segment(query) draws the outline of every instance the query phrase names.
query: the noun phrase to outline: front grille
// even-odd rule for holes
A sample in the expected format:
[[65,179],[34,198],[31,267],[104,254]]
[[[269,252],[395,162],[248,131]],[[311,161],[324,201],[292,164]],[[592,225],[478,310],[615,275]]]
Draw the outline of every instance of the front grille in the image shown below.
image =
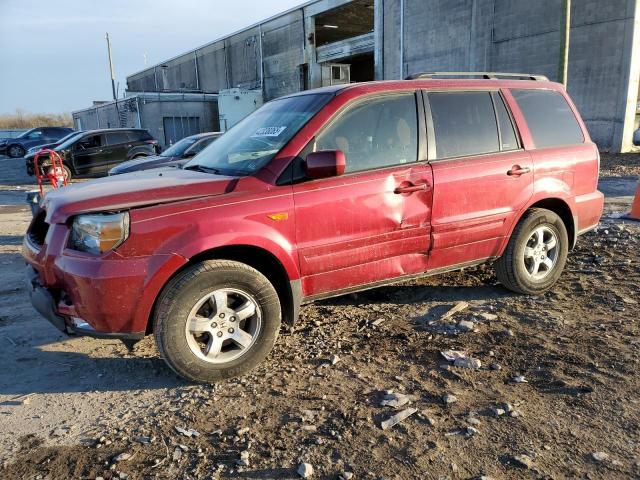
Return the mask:
[[31,224],[27,234],[30,241],[34,244],[38,246],[42,246],[43,245],[49,228],[49,224],[45,222],[46,212],[42,209],[36,216],[33,220]]

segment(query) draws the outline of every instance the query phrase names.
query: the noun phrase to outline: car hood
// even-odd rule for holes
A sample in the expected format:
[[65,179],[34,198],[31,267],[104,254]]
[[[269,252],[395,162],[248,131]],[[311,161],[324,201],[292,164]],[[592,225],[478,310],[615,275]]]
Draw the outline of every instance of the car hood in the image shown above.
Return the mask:
[[[48,144],[38,145],[37,148],[41,150],[44,149],[53,149],[59,144],[55,143],[52,143]],[[33,152],[31,153],[27,153],[24,158],[31,158],[35,156],[37,152]]]
[[167,169],[163,170],[137,172],[113,176],[67,186],[47,193],[44,198],[43,206],[47,212],[46,222],[51,223],[64,223],[70,216],[85,212],[112,211],[202,197],[220,195],[232,191],[237,181],[237,177],[231,177],[180,169]]
[[148,156],[140,158],[125,161],[112,168],[111,171],[119,173],[129,171],[132,167],[134,170],[141,169],[145,166],[154,164],[160,166],[166,163],[175,162],[173,161],[179,160],[179,157],[167,157],[159,155],[155,156]]

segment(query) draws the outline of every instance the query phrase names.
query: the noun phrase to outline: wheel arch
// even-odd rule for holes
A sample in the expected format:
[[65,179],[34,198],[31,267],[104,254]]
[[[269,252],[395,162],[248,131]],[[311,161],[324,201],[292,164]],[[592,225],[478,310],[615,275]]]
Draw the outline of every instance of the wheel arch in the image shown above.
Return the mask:
[[528,207],[527,210],[533,208],[540,208],[550,210],[559,216],[565,226],[569,240],[569,250],[573,249],[576,243],[577,237],[576,224],[574,216],[570,206],[567,202],[560,198],[547,198],[545,199],[539,200]]
[[8,143],[6,147],[5,147],[7,154],[11,148],[16,146],[19,147],[26,153],[28,149],[23,145],[17,142],[12,142],[14,143]]
[[152,333],[155,310],[158,299],[167,285],[176,275],[195,264],[207,260],[231,260],[246,264],[262,273],[272,283],[278,294],[282,310],[282,319],[285,324],[293,327],[298,317],[302,297],[301,280],[290,280],[284,266],[276,256],[267,250],[251,245],[228,245],[205,250],[193,256],[167,279],[154,302],[147,323],[146,334]]

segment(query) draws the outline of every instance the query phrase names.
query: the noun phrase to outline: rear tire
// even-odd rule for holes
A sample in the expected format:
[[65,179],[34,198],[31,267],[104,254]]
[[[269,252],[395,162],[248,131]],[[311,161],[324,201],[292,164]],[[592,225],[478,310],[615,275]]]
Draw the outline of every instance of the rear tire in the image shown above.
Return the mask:
[[158,299],[154,317],[154,333],[159,352],[168,365],[179,375],[193,382],[214,382],[246,373],[267,357],[276,341],[281,323],[281,308],[276,290],[263,274],[243,263],[224,260],[208,260],[196,264],[180,273],[168,283]]
[[6,150],[9,157],[12,158],[19,158],[23,157],[26,153],[26,151],[21,145],[13,144],[14,145],[9,145]]
[[494,268],[499,281],[507,288],[515,292],[531,295],[540,295],[547,291],[556,283],[564,268],[568,252],[568,236],[566,228],[561,218],[553,212],[545,209],[534,208],[527,211],[515,227],[504,253],[494,264]]

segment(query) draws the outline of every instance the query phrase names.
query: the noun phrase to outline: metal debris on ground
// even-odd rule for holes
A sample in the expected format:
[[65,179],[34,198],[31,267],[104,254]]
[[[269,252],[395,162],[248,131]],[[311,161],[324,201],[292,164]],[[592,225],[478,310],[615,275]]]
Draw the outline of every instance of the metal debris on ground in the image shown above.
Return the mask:
[[459,350],[445,350],[440,352],[443,357],[448,361],[453,362],[458,359],[468,358],[468,354],[466,352]]
[[381,429],[386,430],[405,420],[407,418],[417,412],[417,408],[407,408],[396,414],[381,422]]
[[444,314],[442,315],[441,320],[445,320],[462,311],[469,307],[469,303],[464,301],[459,301],[461,302],[456,303],[453,307]]

